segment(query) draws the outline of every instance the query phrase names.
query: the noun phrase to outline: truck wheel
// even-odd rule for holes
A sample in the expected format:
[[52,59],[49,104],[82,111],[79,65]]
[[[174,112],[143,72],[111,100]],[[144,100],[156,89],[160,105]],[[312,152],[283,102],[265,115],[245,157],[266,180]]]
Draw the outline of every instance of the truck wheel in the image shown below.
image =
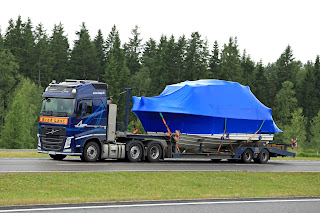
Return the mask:
[[149,146],[147,154],[147,158],[149,162],[158,162],[161,157],[162,153],[162,150],[160,145],[158,144],[153,144]]
[[257,159],[255,159],[256,164],[257,163],[264,164],[268,162],[269,158],[269,152],[265,149],[263,149],[259,154]]
[[127,152],[127,157],[130,162],[137,162],[141,159],[142,155],[142,150],[141,146],[137,143],[136,144],[135,142],[130,144],[128,149]]
[[83,157],[86,162],[93,162],[97,161],[98,157],[99,159],[100,148],[96,142],[90,142],[85,145],[83,153]]
[[250,149],[246,149],[242,154],[242,162],[246,163],[250,163],[253,157],[253,154],[251,150]]
[[49,154],[52,159],[57,160],[62,160],[67,156],[65,155],[58,155],[60,154],[56,155]]

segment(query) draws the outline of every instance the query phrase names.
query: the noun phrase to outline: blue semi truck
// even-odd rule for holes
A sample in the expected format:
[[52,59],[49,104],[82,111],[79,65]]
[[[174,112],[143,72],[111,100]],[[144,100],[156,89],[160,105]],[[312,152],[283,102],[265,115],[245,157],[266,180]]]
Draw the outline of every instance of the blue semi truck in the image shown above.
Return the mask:
[[164,133],[148,132],[148,134],[136,134],[127,132],[129,111],[130,89],[126,89],[127,99],[126,106],[119,106],[126,108],[125,132],[117,131],[117,105],[112,103],[107,95],[108,91],[108,85],[102,82],[87,80],[67,80],[64,82],[59,83],[52,81],[43,93],[42,105],[39,120],[38,149],[39,153],[49,154],[55,160],[63,160],[67,155],[75,156],[79,156],[82,161],[91,162],[104,159],[125,159],[131,162],[145,161],[154,162],[167,158],[177,158],[210,159],[213,161],[218,161],[223,159],[232,160],[240,160],[245,163],[253,161],[257,163],[267,163],[270,157],[285,156],[295,156],[295,154],[287,151],[286,145],[279,145],[270,143],[273,139],[273,134],[230,134],[226,135],[222,134],[208,135],[181,134],[180,132],[171,133],[169,127],[164,123],[168,128],[168,132]]

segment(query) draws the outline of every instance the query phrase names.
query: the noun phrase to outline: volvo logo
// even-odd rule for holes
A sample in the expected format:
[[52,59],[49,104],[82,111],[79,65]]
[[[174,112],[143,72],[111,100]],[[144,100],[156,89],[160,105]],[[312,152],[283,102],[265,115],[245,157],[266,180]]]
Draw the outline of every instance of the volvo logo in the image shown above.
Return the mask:
[[47,135],[52,134],[53,134],[59,131],[60,130],[51,130],[51,131],[46,133]]

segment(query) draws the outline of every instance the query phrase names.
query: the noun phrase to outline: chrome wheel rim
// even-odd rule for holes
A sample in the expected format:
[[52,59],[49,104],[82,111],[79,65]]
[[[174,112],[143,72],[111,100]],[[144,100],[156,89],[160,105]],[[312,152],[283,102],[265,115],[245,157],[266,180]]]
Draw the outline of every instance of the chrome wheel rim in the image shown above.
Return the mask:
[[93,159],[97,156],[98,152],[96,147],[92,145],[93,146],[89,146],[87,150],[87,154],[88,158]]
[[135,145],[131,147],[130,152],[130,156],[134,159],[135,159],[139,158],[140,154],[140,148],[136,145]]
[[160,153],[160,151],[158,147],[156,146],[152,146],[150,150],[150,157],[153,159],[157,159],[159,157]]

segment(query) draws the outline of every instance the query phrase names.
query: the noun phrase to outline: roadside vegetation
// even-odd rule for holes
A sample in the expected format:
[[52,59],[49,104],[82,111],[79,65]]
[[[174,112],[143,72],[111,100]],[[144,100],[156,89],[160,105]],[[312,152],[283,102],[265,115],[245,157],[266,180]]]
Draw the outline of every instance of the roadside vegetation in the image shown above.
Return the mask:
[[104,173],[94,172],[86,173],[28,173],[0,174],[0,206],[17,205],[40,204],[69,203],[76,203],[118,201],[153,200],[182,199],[236,198],[265,197],[275,197],[320,196],[320,173],[286,173],[282,172],[276,173],[226,172],[110,172]]

